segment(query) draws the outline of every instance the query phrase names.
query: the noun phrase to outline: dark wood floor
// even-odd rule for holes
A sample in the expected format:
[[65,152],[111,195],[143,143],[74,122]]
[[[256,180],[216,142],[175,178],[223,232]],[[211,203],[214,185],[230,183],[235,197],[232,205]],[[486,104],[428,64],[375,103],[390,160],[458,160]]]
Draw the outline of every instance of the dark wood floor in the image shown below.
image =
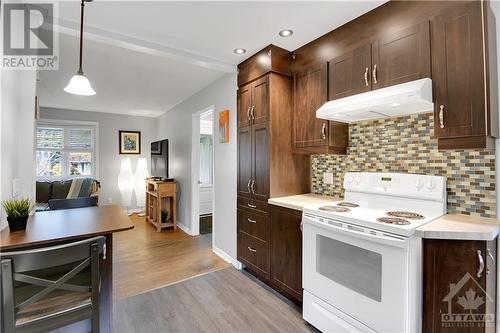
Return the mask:
[[225,332],[231,333],[236,332],[310,332],[315,330],[303,321],[300,311],[295,305],[285,300],[267,287],[248,274],[230,267],[132,297],[115,301],[114,322],[114,332]]
[[166,229],[160,233],[143,218],[133,215],[132,219],[136,228],[123,232],[115,233],[113,237],[113,285],[114,299],[120,299],[132,296],[195,276],[230,266],[230,265],[212,252],[211,241],[205,237],[199,236],[190,236],[181,230]]

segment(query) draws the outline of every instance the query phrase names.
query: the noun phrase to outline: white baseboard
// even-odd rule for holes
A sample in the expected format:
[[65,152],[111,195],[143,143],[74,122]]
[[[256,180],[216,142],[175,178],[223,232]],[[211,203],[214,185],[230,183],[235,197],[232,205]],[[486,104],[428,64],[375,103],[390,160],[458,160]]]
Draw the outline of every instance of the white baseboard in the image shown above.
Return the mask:
[[212,249],[215,254],[216,254],[227,262],[231,264],[236,268],[238,269],[242,269],[242,265],[239,261],[235,259],[225,252],[219,248],[214,245],[213,245]]
[[182,223],[178,221],[177,222],[177,227],[178,227],[186,233],[191,236],[192,236],[196,235],[192,232],[192,230]]

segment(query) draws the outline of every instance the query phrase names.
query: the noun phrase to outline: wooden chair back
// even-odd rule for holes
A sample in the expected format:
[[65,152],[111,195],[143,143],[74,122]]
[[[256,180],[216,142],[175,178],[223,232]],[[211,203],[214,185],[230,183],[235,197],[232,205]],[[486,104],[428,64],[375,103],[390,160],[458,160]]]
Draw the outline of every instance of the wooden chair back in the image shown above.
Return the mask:
[[[46,332],[85,319],[90,318],[92,322],[92,332],[99,332],[99,288],[100,284],[99,263],[100,254],[105,260],[105,237],[101,236],[57,246],[21,251],[0,253],[1,265],[1,297],[3,324],[2,332]],[[37,308],[41,314],[20,320],[22,312],[43,303],[49,294],[56,291],[61,291],[82,295],[88,295],[88,301],[78,304],[69,302],[65,303],[65,297],[58,297],[62,310],[48,314]],[[21,285],[36,286],[34,293],[20,300],[16,300],[16,286]],[[75,276],[90,266],[90,279],[83,284],[76,284],[70,283]],[[61,269],[65,269],[56,279],[46,278],[39,274],[55,268]]]

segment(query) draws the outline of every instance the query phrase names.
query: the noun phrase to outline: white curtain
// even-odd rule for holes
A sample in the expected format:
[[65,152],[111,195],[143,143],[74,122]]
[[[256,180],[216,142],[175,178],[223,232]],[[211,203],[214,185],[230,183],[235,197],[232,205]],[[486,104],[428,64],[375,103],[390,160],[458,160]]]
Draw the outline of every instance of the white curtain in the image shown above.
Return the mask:
[[212,135],[201,134],[200,137],[200,178],[201,186],[212,186],[212,169],[213,163],[212,159],[213,153],[213,144]]

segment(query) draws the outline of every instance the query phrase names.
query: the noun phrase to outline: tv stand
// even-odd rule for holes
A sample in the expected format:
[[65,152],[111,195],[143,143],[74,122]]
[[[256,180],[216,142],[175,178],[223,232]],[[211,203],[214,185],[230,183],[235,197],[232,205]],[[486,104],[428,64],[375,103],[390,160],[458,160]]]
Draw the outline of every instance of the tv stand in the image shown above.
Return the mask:
[[[162,228],[173,227],[175,231],[177,229],[176,216],[176,193],[177,185],[176,181],[159,181],[148,179],[146,182],[146,220],[155,226],[158,232],[162,232]],[[163,208],[168,208],[169,216],[167,221],[162,222],[161,215]]]

